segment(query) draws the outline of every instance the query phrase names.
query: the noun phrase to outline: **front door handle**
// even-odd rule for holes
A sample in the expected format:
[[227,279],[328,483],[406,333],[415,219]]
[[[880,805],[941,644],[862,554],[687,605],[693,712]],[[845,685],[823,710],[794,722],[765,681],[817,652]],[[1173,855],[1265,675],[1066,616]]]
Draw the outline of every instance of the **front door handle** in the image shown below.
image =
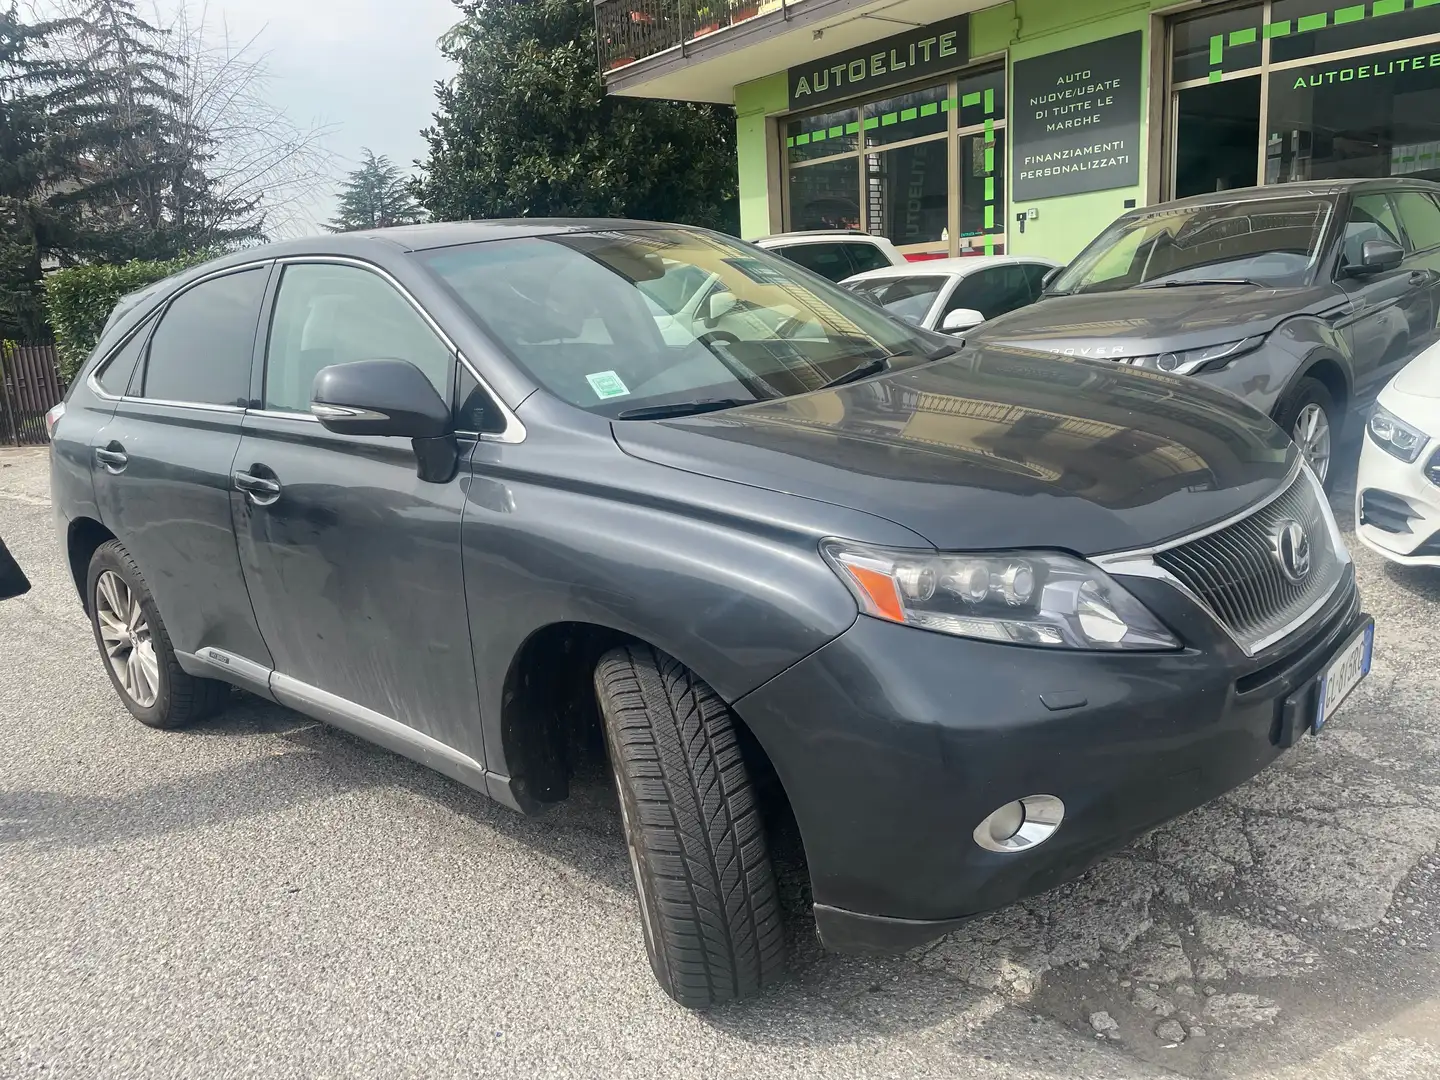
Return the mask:
[[117,443],[112,443],[108,448],[95,448],[94,453],[96,461],[109,472],[117,475],[124,471],[128,463],[128,456]]
[[1409,273],[1408,280],[1410,285],[1415,286],[1422,286],[1430,284],[1432,280],[1431,272],[1424,270],[1414,270]]
[[277,502],[281,493],[281,485],[275,480],[245,472],[237,471],[232,474],[232,481],[236,489],[244,493],[251,503],[258,506],[267,506]]

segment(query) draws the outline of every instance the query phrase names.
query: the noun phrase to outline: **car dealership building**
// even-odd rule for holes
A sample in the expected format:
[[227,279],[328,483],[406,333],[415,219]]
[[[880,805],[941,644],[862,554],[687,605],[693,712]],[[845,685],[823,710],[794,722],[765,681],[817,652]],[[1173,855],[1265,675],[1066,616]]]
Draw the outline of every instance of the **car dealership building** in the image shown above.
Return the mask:
[[732,103],[736,106],[742,234],[749,238],[790,230],[853,228],[888,237],[908,256],[1013,252],[1067,260],[1123,210],[1181,196],[1264,183],[1363,176],[1440,177],[1440,0],[1275,0],[1235,3],[1172,3],[1165,0],[1020,0],[986,7],[983,0],[596,0],[599,60],[609,93],[651,98]]

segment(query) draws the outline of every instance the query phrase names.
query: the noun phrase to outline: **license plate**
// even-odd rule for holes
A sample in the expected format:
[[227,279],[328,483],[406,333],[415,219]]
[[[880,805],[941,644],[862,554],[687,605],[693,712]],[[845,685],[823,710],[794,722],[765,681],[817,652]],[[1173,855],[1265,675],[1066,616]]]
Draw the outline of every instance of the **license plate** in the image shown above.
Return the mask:
[[1344,646],[1321,678],[1313,729],[1316,735],[1358,684],[1369,672],[1372,660],[1374,625],[1371,621]]

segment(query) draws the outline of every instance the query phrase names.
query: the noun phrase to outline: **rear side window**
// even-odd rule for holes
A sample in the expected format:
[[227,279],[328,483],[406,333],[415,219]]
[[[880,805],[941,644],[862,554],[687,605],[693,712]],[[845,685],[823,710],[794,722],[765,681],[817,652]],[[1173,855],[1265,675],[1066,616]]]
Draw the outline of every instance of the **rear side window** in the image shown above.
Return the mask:
[[104,363],[96,375],[96,381],[104,392],[115,397],[124,395],[131,381],[148,337],[152,322],[148,321],[135,331],[108,362]]
[[866,243],[852,243],[847,245],[850,256],[857,273],[877,269],[885,268],[893,265],[877,245]]
[[[804,267],[832,281],[838,282],[859,271],[848,257],[847,245],[840,243],[813,243],[793,245],[777,249],[779,254]],[[875,268],[868,265],[865,269]]]
[[286,266],[276,300],[267,353],[264,407],[271,411],[308,412],[315,375],[327,366],[371,359],[409,360],[428,377],[442,398],[449,399],[452,362],[449,349],[405,298],[381,276],[356,266],[317,263]]
[[268,276],[268,268],[256,268],[204,281],[180,294],[165,311],[151,339],[141,393],[151,399],[189,403],[242,406],[248,402],[252,357],[259,311]]
[[1420,192],[1400,192],[1395,197],[1399,210],[1400,219],[1409,238],[1413,250],[1421,251],[1440,246],[1440,207],[1431,196]]

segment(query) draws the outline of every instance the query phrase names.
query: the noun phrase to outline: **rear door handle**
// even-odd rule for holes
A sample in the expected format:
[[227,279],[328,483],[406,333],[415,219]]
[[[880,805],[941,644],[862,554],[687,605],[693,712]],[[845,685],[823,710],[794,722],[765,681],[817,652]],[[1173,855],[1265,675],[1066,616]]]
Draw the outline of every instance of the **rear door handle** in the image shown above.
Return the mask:
[[94,452],[95,460],[110,473],[117,474],[122,473],[128,464],[128,456],[122,449],[104,448],[95,448]]
[[264,506],[274,504],[281,495],[281,485],[275,480],[254,475],[250,473],[237,471],[232,474],[232,481],[236,489],[244,493],[254,505]]

